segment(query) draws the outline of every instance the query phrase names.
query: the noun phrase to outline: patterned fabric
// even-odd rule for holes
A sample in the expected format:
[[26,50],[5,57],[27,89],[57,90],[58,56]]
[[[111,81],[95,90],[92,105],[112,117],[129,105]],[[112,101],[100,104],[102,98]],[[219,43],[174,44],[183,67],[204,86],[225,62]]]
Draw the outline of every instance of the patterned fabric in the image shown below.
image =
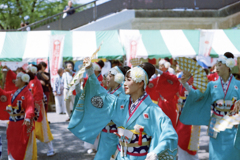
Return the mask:
[[39,117],[39,112],[37,108],[34,108],[34,114],[35,112],[34,121],[37,121]]
[[226,94],[230,81],[231,80],[233,75],[231,74],[228,79],[226,83],[225,83],[221,77],[220,77],[223,87],[224,94]]
[[120,84],[119,86],[112,91],[111,90],[110,88],[108,91],[108,93],[111,94],[115,93],[115,91],[119,89],[121,86]]
[[24,120],[25,116],[25,111],[22,107],[22,101],[18,101],[17,103],[17,107],[12,107],[12,110],[10,115],[9,120],[14,122],[22,120]]
[[[104,127],[102,131],[104,132],[111,133],[117,132],[117,128],[116,124],[111,124],[112,125],[108,125]],[[110,124],[111,122],[112,122],[111,120]]]
[[219,116],[225,116],[230,111],[233,104],[233,101],[229,100],[225,100],[221,99],[223,100],[218,100],[213,103],[212,106],[211,106],[214,113],[215,114]]
[[[147,146],[133,147],[128,147],[127,150],[127,154],[135,156],[140,156],[147,155],[149,149],[149,145],[145,145]],[[133,134],[133,137],[130,143],[130,144],[133,143],[138,143],[139,135],[137,134]],[[144,142],[151,141],[151,137],[147,135],[142,135],[142,142]],[[118,145],[118,151],[119,149],[119,152],[121,147],[119,143]]]
[[131,115],[139,103],[140,101],[141,103],[141,99],[142,101],[144,97],[148,95],[147,94],[145,91],[144,94],[133,103],[132,97],[131,100],[130,104],[131,102],[130,111]]
[[164,151],[158,155],[158,159],[161,160],[174,160],[177,154],[176,155],[177,150],[178,149],[176,149],[172,151],[171,151],[168,149]]
[[13,95],[11,101],[12,104],[13,102],[18,95],[27,85],[25,85],[25,86],[17,90]]

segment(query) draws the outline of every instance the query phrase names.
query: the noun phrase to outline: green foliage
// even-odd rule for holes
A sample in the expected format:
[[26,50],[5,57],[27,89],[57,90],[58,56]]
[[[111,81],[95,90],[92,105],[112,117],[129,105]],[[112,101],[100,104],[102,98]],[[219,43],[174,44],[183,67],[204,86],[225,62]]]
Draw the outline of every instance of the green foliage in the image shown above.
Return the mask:
[[[21,22],[27,22],[32,23],[42,19],[53,15],[59,13],[63,11],[64,7],[68,4],[68,0],[1,0],[0,3],[0,29],[15,29],[20,28],[20,27]],[[73,4],[73,7],[75,7],[79,5],[80,4]],[[24,17],[28,17],[29,15],[29,19],[25,20]]]

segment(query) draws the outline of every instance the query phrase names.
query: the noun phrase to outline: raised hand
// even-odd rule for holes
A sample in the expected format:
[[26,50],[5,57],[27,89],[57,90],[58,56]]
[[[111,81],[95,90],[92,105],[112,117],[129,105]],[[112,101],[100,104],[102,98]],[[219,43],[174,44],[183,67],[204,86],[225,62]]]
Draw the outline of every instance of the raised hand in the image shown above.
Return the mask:
[[187,71],[183,71],[183,74],[180,81],[181,81],[182,84],[184,84],[188,81],[191,76],[191,73]]

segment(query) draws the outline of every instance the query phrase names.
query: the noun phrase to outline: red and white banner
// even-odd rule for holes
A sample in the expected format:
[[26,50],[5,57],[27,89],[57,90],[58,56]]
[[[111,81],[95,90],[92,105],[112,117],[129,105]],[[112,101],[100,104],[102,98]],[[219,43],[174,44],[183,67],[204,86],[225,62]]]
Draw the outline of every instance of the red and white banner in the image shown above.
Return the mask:
[[200,33],[199,49],[198,57],[199,56],[205,56],[205,57],[209,56],[212,48],[212,46],[214,35],[214,31],[208,30],[201,30]]
[[28,65],[28,63],[26,62],[0,62],[1,67],[2,66],[6,66],[12,70],[15,71],[18,67],[22,67],[25,71]]
[[54,80],[54,79],[58,74],[58,70],[61,66],[62,68],[63,56],[63,52],[64,40],[65,36],[63,35],[53,35],[51,36],[50,45],[50,51],[49,58],[50,68],[51,84],[53,84]]
[[132,66],[130,62],[131,59],[136,58],[147,58],[148,56],[148,54],[142,40],[142,36],[140,32],[137,30],[120,30],[120,36],[121,40],[126,52],[126,55],[127,65],[131,67]]

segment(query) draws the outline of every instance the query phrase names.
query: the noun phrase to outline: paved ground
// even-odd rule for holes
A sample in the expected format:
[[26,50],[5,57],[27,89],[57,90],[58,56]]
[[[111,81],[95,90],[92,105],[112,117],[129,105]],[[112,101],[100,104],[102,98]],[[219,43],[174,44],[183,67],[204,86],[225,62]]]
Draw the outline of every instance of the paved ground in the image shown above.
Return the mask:
[[[58,115],[54,113],[50,112],[49,114],[48,112],[48,118],[51,123],[50,126],[52,133],[54,137],[53,143],[55,150],[57,154],[53,157],[47,157],[46,154],[47,150],[47,146],[44,144],[38,141],[37,143],[38,149],[38,160],[93,160],[94,156],[94,154],[90,155],[87,154],[86,151],[83,146],[83,141],[80,140],[71,133],[67,128],[68,124],[69,123],[65,122],[67,116],[63,115]],[[207,127],[202,127],[201,132],[200,144],[199,157],[200,160],[208,160],[209,155],[208,152],[208,145],[209,139],[207,135],[206,137],[206,133]],[[2,137],[3,145],[3,155],[2,160],[7,160],[7,152],[6,129],[6,122],[2,121],[0,121],[0,133]]]

